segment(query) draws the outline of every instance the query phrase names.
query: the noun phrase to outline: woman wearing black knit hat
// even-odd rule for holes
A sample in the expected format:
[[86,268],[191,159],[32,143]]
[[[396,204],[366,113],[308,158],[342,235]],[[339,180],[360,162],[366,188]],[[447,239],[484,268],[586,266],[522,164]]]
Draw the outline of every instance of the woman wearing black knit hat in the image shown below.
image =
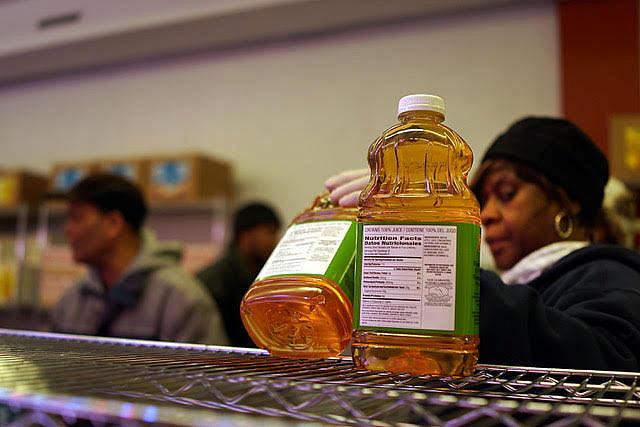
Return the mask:
[[[593,228],[600,214],[604,190],[609,175],[607,160],[591,139],[572,123],[562,119],[530,117],[516,122],[497,138],[486,152],[471,187],[480,201],[484,237],[502,274],[482,270],[480,277],[480,361],[484,363],[564,368],[638,371],[640,367],[640,255],[619,246],[592,244]],[[355,204],[357,187],[365,180],[352,171],[330,179],[326,184],[334,199],[344,205]]]
[[501,272],[500,277],[491,272],[481,271],[481,360],[487,363],[636,371],[640,368],[640,256],[621,247],[592,244],[593,228],[600,213],[605,185],[609,176],[607,160],[590,138],[567,120],[529,117],[515,123],[496,139],[486,152],[472,186],[480,203],[484,237]]

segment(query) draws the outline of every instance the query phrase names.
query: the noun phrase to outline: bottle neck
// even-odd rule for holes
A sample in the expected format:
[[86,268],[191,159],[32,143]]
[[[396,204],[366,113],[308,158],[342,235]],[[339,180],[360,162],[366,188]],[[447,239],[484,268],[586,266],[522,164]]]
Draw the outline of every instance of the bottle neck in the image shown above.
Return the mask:
[[402,112],[398,117],[399,121],[403,123],[414,120],[429,121],[436,123],[440,123],[444,121],[444,115],[438,112],[430,110],[413,110],[409,111]]

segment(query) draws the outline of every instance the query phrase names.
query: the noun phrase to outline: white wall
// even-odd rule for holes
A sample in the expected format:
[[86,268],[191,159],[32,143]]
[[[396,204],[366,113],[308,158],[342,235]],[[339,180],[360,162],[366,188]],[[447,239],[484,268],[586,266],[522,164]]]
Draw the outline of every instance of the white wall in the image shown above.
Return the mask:
[[493,137],[515,119],[526,114],[560,114],[557,18],[551,3],[433,18],[403,24],[350,32],[125,67],[0,88],[0,167],[26,167],[47,172],[53,161],[198,150],[232,161],[235,169],[239,202],[258,197],[278,205],[286,221],[310,202],[327,176],[344,169],[364,166],[367,146],[380,132],[394,122],[397,98],[408,93],[423,92],[442,94],[448,105],[447,123],[461,133],[479,157]]

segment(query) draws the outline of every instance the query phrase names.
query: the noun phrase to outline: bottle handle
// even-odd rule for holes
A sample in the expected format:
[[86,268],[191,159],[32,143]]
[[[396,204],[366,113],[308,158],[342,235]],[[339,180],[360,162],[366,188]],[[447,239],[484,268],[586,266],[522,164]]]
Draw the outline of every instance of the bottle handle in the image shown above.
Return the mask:
[[315,210],[318,209],[327,209],[338,208],[338,206],[331,201],[329,195],[330,197],[330,192],[326,190],[316,196],[312,204],[311,209]]

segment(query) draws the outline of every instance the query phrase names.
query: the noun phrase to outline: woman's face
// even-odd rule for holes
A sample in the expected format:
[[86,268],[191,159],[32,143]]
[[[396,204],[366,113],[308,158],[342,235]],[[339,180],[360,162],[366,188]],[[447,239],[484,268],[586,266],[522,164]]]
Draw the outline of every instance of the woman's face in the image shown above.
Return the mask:
[[518,177],[513,169],[506,167],[486,172],[479,194],[481,202],[481,217],[484,233],[484,238],[492,253],[497,267],[502,271],[511,268],[521,259],[535,250],[548,244],[559,240],[554,229],[554,219],[560,209],[557,203],[550,200],[540,187],[532,183],[524,181]]

